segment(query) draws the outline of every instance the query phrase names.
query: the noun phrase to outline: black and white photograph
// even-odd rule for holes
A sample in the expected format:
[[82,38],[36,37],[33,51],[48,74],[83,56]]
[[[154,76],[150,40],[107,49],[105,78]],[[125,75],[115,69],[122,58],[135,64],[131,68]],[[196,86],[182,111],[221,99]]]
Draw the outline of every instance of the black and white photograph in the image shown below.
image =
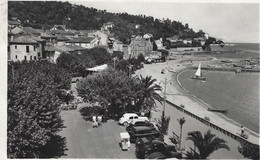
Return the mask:
[[107,0],[13,1],[1,1],[1,65],[0,69],[1,75],[1,114],[0,159],[52,159],[175,159],[259,159],[260,136],[259,132],[260,84],[260,63],[259,14],[260,2],[256,0],[213,1],[207,0],[172,0]]

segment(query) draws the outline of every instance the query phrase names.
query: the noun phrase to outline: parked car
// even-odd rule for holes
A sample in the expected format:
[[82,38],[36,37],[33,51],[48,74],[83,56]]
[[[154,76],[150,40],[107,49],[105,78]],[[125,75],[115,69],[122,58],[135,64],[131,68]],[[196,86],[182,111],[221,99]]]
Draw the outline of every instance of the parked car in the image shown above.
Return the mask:
[[129,130],[133,130],[133,127],[142,126],[146,126],[155,128],[154,124],[149,122],[139,121],[135,121],[137,122],[131,123],[126,127],[127,132]]
[[133,127],[127,130],[128,134],[129,132],[130,138],[130,142],[132,142],[132,143],[136,141],[138,139],[136,138],[149,137],[153,137],[158,138],[162,137],[161,133],[153,127],[147,126],[135,126],[137,127]]
[[147,158],[157,159],[162,158],[182,158],[182,153],[176,151],[175,146],[173,145],[167,145],[166,143],[159,139],[145,140],[145,138],[141,138],[143,139],[138,139],[136,143],[136,154],[137,158],[142,158],[140,159]]
[[133,123],[136,121],[145,121],[149,122],[149,119],[146,117],[136,115],[138,114],[132,113],[125,113],[119,120],[119,124],[123,124],[124,126],[128,126],[128,124]]

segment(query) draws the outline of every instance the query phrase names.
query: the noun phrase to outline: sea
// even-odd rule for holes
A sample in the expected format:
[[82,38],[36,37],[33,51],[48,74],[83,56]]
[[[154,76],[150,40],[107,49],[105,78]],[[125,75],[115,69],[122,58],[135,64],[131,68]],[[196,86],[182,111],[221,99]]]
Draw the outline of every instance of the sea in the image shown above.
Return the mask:
[[[234,72],[222,71],[208,71],[202,70],[203,74],[207,79],[205,83],[198,80],[194,80],[189,77],[195,74],[195,70],[188,70],[183,72],[179,76],[179,80],[183,87],[189,92],[205,102],[213,108],[220,109],[228,109],[227,117],[237,122],[255,132],[259,134],[259,117],[260,113],[259,109],[260,105],[259,99],[260,95],[260,87],[259,85],[260,73],[247,72],[243,72],[239,74],[235,74]],[[235,53],[226,53],[220,56],[230,58],[244,58],[248,59],[255,58],[259,58],[259,44],[241,43],[236,44],[242,50]]]

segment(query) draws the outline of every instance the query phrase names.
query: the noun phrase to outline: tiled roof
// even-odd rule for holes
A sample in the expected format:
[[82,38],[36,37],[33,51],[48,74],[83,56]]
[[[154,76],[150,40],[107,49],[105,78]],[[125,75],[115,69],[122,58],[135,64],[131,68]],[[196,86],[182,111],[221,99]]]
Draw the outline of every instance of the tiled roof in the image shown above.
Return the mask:
[[86,50],[86,48],[76,45],[65,45],[65,46],[70,48],[76,51],[85,50]]
[[16,34],[23,33],[23,30],[21,28],[17,27],[16,27],[12,29],[11,32],[11,33],[15,35]]
[[70,40],[70,39],[64,36],[58,36],[57,40],[60,41],[66,41]]
[[38,31],[36,31],[38,30],[31,27],[23,27],[23,29],[26,34],[30,34],[31,36],[31,34],[36,35],[40,35],[42,34]]
[[41,38],[57,38],[57,36],[52,35],[45,33],[41,33]]
[[39,37],[33,36],[31,38],[36,41],[39,42],[41,42],[46,41],[46,40]]
[[20,21],[8,20],[8,24],[11,25],[20,25],[22,23],[18,22]]
[[83,37],[81,38],[76,38],[72,39],[69,41],[67,42],[74,43],[89,43],[96,38],[92,37]]
[[26,36],[22,35],[24,36],[14,37],[13,41],[10,41],[10,43],[14,43],[25,44],[35,44],[36,43],[37,45],[37,41],[33,39],[29,36]]

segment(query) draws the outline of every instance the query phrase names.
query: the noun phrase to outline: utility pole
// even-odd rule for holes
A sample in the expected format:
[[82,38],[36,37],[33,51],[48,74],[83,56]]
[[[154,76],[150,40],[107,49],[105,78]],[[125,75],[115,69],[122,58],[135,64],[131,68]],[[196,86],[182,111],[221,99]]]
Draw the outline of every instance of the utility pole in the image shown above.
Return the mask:
[[165,81],[161,81],[160,84],[162,82],[164,85],[163,99],[164,99],[163,105],[162,118],[163,116],[162,122],[162,126],[164,126],[165,121],[164,123],[165,115],[165,111],[166,97],[166,88],[167,84],[171,81],[168,81],[165,77]]

